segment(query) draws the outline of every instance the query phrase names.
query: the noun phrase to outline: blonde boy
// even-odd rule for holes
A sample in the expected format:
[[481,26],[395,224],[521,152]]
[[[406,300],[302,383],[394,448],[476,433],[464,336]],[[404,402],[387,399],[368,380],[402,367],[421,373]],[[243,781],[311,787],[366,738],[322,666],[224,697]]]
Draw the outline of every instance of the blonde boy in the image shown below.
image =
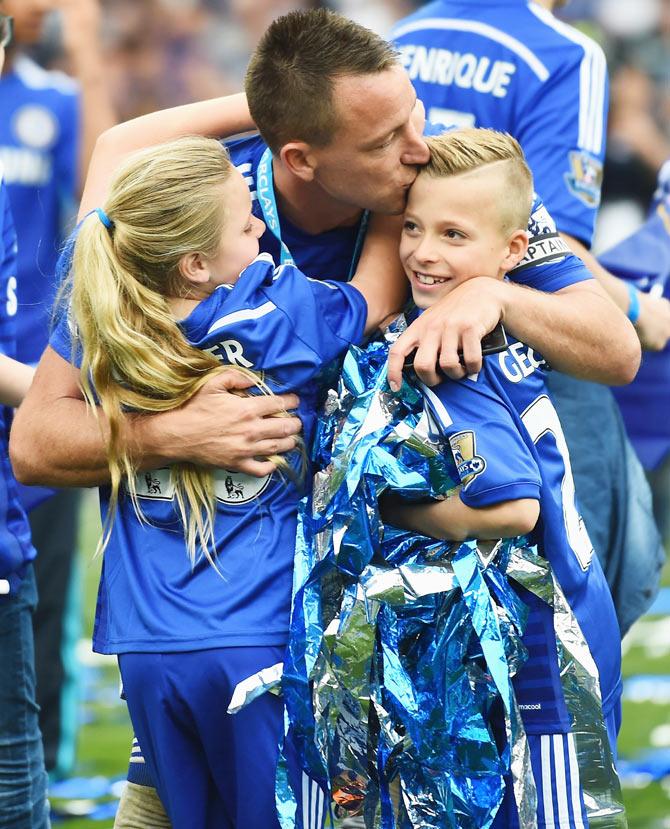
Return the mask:
[[[570,460],[561,426],[544,384],[548,368],[543,358],[521,342],[512,342],[504,352],[484,358],[481,372],[458,381],[448,380],[424,392],[427,406],[449,441],[462,484],[459,496],[425,505],[396,504],[385,511],[394,524],[439,538],[458,540],[469,538],[489,539],[527,534],[547,559],[574,615],[575,637],[583,635],[597,666],[602,703],[602,719],[595,723],[577,723],[566,705],[559,669],[552,607],[519,586],[518,591],[531,610],[524,640],[530,657],[513,682],[528,736],[538,797],[538,825],[554,829],[589,825],[584,795],[583,766],[579,761],[575,734],[583,730],[591,731],[610,769],[620,720],[620,672],[619,631],[609,589],[576,506]],[[531,208],[534,216],[532,177],[518,143],[508,135],[485,129],[466,129],[429,139],[431,159],[410,189],[399,253],[418,309],[423,311],[464,281],[481,276],[502,281],[510,271],[532,268],[526,229]],[[492,829],[520,826],[510,786]],[[598,795],[599,802],[620,803],[617,778],[613,769],[607,791]],[[550,235],[541,243],[551,247]]]

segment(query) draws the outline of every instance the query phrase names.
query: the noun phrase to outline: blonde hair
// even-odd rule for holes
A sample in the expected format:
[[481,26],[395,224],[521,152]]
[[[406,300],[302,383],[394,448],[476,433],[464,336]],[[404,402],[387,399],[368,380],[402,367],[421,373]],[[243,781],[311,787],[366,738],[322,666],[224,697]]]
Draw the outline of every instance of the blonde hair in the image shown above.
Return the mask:
[[513,137],[506,133],[484,128],[466,128],[427,138],[426,142],[430,151],[430,159],[427,165],[420,169],[420,174],[436,178],[455,176],[468,173],[492,165],[502,168],[505,177],[504,200],[499,206],[503,233],[527,228],[533,199],[533,179],[521,146]]
[[[213,355],[190,345],[173,316],[166,297],[185,293],[178,265],[183,254],[198,252],[209,259],[217,254],[226,217],[222,190],[233,169],[226,150],[214,139],[187,137],[135,153],[115,176],[104,210],[112,224],[108,229],[94,212],[81,222],[74,246],[65,298],[69,302],[76,329],[72,347],[81,346],[81,385],[86,400],[96,414],[98,402],[108,421],[107,455],[111,477],[111,492],[107,520],[98,550],[104,550],[110,536],[122,480],[126,485],[139,519],[144,520],[138,500],[135,478],[137,470],[121,436],[126,411],[152,413],[173,410],[189,400],[213,375],[228,370]],[[215,567],[214,515],[216,506],[212,471],[186,462],[171,466],[174,495],[183,524],[188,555],[194,563],[198,545]],[[271,393],[254,373],[234,366],[235,370],[251,376],[263,393]]]

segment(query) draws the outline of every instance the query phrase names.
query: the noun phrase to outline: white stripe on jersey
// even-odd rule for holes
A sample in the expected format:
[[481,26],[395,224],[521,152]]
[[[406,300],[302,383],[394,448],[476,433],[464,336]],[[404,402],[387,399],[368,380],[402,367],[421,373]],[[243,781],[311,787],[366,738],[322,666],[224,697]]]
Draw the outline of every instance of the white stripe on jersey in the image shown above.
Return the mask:
[[443,426],[447,427],[453,424],[453,421],[439,397],[427,386],[421,382],[421,387],[423,395],[427,397],[439,418]]
[[552,13],[530,1],[528,8],[536,17],[559,34],[582,47],[584,54],[580,68],[579,129],[578,144],[580,148],[597,155],[603,151],[603,112],[605,104],[605,92],[607,68],[605,55],[600,46],[590,38],[572,27],[555,18]]
[[309,798],[310,786],[311,780],[303,771],[302,776],[302,801],[303,823],[303,827],[309,827]]
[[133,738],[131,751],[130,762],[133,763],[145,763],[141,748],[138,739],[135,735]]
[[464,20],[445,18],[429,18],[405,24],[393,30],[391,37],[392,40],[409,33],[429,29],[447,30],[469,32],[481,35],[495,41],[508,48],[524,61],[539,79],[544,82],[548,79],[550,74],[548,69],[545,65],[525,44],[505,32],[490,25],[474,20]]
[[573,814],[574,822],[576,829],[585,829],[582,813],[581,796],[581,787],[579,771],[576,754],[574,736],[571,732],[567,736],[568,742],[569,772]]
[[553,734],[554,763],[554,776],[558,810],[558,826],[570,826],[567,791],[567,784],[565,768],[564,743],[565,736],[561,734]]
[[552,774],[551,765],[551,735],[541,735],[541,760],[542,782],[542,793],[544,820],[546,826],[553,826],[554,821],[553,800]]
[[[542,782],[542,813],[538,812],[539,824],[550,829],[585,829],[582,810],[581,786],[573,733],[564,734],[540,735],[541,754],[540,759]],[[567,771],[565,761],[566,749],[568,758]],[[554,794],[556,799],[557,810],[554,809]]]
[[303,829],[322,829],[323,824],[325,817],[325,796],[318,784],[314,781],[303,771],[302,774],[302,821]]
[[12,67],[16,74],[27,87],[34,89],[53,89],[65,94],[71,95],[78,94],[80,90],[78,82],[63,72],[56,70],[46,70],[25,55],[18,55]]
[[258,319],[272,312],[277,307],[273,302],[269,301],[258,307],[251,309],[246,309],[231,313],[224,316],[215,321],[210,327],[208,331],[208,335],[225,327],[242,321]]

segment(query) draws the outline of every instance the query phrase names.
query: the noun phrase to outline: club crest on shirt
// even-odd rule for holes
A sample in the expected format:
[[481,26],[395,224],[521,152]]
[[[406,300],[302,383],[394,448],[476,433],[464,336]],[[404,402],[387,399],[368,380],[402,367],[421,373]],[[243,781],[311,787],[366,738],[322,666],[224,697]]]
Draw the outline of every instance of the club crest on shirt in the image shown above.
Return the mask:
[[17,138],[24,146],[39,150],[46,150],[54,144],[59,134],[58,122],[52,112],[40,105],[31,104],[21,107],[15,114],[13,120],[13,129]]
[[484,458],[476,454],[476,440],[474,432],[469,430],[453,434],[449,439],[455,463],[461,482],[465,488],[479,475],[486,469],[486,462]]
[[563,175],[569,191],[589,207],[594,208],[600,204],[600,193],[603,176],[603,165],[598,159],[583,151],[570,151],[569,156],[571,171]]

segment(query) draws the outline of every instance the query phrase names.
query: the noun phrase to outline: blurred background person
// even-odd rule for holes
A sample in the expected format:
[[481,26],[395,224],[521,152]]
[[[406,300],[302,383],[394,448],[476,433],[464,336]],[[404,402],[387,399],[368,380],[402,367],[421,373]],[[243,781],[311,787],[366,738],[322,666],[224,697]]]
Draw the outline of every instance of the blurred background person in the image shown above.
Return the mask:
[[[98,134],[114,122],[99,45],[99,0],[6,0],[5,9],[14,19],[14,36],[0,81],[0,153],[18,238],[17,359],[35,366],[47,342],[51,308],[56,290],[54,271],[60,244],[72,223],[81,184]],[[39,555],[35,564],[39,601],[33,620],[37,674],[37,691],[47,770],[61,776],[73,767],[77,711],[74,647],[79,634],[79,600],[73,565],[76,542],[79,493],[73,489],[55,492],[40,488],[21,487],[21,496],[29,516],[33,541]],[[27,50],[39,43],[49,14],[58,10],[64,60],[73,77],[58,71],[46,71],[31,58]]]

